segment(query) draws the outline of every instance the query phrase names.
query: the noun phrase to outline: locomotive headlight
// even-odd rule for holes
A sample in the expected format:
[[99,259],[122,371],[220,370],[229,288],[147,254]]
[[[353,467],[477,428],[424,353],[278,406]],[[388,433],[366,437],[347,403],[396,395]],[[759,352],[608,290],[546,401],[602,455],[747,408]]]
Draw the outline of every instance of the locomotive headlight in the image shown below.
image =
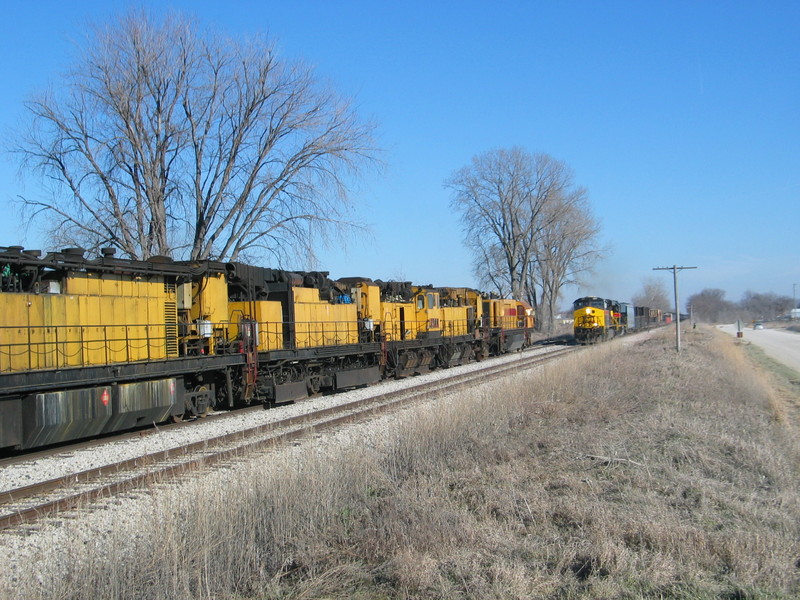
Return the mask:
[[591,310],[590,308],[586,308],[586,312],[587,316],[589,314],[591,314]]

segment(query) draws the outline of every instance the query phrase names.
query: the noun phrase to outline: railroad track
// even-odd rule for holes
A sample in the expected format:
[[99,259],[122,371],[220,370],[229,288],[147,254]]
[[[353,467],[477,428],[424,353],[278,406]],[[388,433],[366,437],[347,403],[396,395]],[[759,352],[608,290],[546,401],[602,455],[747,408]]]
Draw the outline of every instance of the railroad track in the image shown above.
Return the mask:
[[93,501],[111,497],[158,482],[167,482],[190,473],[305,437],[312,433],[330,430],[412,404],[431,397],[473,387],[518,371],[547,362],[574,351],[576,347],[566,347],[543,354],[538,354],[511,362],[489,365],[485,368],[468,373],[374,396],[208,439],[180,447],[150,454],[0,493],[0,530],[33,523],[44,517],[91,506]]

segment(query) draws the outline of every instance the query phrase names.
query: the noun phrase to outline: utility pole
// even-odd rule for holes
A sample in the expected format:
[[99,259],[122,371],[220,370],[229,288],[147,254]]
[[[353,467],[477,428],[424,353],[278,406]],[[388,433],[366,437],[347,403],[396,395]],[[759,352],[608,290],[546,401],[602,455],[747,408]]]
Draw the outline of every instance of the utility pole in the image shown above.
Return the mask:
[[696,266],[686,267],[688,266],[681,266],[679,267],[674,265],[671,267],[665,267],[653,268],[653,270],[670,270],[673,272],[674,284],[675,312],[676,336],[676,348],[679,354],[681,350],[680,343],[680,310],[679,305],[678,282],[677,274],[679,270],[690,269],[696,269]]

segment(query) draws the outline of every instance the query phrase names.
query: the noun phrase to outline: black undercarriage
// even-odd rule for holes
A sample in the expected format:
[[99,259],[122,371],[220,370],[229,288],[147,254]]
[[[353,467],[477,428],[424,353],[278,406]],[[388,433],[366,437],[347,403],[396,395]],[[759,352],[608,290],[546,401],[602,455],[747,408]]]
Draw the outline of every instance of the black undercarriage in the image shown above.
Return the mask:
[[306,398],[310,396],[371,385],[385,378],[400,378],[483,359],[487,356],[520,349],[530,341],[530,330],[495,330],[454,337],[437,336],[411,340],[385,341],[251,353],[239,352],[107,365],[0,373],[0,448],[26,449],[111,433],[189,416],[203,416],[212,408],[232,408],[257,403],[267,406]]

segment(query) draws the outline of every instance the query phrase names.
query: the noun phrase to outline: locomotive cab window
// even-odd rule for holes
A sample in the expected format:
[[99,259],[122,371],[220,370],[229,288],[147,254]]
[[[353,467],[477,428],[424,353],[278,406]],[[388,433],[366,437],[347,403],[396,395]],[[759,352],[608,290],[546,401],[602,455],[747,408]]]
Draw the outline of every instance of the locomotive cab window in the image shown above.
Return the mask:
[[434,295],[433,293],[429,293],[427,294],[428,298],[428,309],[432,309],[435,308]]
[[574,304],[574,308],[575,310],[586,307],[605,309],[605,301],[600,298],[581,298],[583,299],[576,300]]
[[424,295],[420,295],[417,299],[417,309],[422,311],[425,307],[425,297]]

